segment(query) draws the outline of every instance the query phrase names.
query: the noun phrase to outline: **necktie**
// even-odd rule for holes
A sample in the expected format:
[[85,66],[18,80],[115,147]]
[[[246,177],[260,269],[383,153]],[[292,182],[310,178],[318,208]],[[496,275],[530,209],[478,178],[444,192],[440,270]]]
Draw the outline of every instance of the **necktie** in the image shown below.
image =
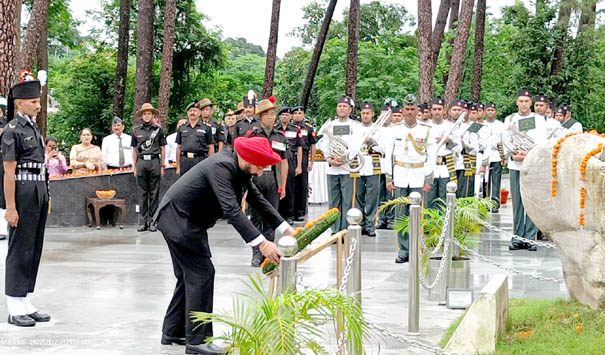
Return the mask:
[[124,152],[122,143],[121,136],[118,137],[119,141],[119,165],[120,167],[124,166]]

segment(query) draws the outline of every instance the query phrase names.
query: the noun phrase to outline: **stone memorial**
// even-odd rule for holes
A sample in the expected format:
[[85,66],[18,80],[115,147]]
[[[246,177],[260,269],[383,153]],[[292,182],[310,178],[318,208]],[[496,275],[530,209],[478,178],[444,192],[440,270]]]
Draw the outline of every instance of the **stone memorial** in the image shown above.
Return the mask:
[[579,134],[556,140],[554,139],[533,148],[527,156],[521,169],[521,192],[523,203],[527,213],[539,229],[548,235],[558,247],[565,279],[569,293],[576,300],[593,308],[605,308],[605,161],[602,151],[605,139],[597,134]]

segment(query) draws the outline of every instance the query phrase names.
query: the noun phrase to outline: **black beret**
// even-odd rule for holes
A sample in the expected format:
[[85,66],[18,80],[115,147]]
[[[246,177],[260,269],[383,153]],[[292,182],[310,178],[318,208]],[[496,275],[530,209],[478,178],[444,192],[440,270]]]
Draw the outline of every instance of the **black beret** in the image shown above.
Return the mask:
[[292,107],[290,112],[293,113],[299,111],[305,112],[305,107],[302,105],[298,105],[300,106],[296,106]]
[[186,112],[190,110],[192,108],[199,108],[199,103],[196,101],[193,102],[186,106]]
[[541,93],[535,97],[535,101],[538,102],[543,102],[548,103],[548,98],[545,94]]
[[450,107],[459,106],[457,107],[465,108],[466,104],[467,103],[463,100],[459,99],[455,99],[450,105]]
[[291,108],[286,106],[285,106],[281,108],[278,113],[278,116],[285,113],[291,113]]
[[444,105],[444,101],[441,96],[435,96],[431,102],[432,105]]
[[338,98],[337,103],[345,103],[351,105],[349,106],[353,106],[353,101],[350,97],[346,96],[342,96]]
[[492,108],[496,109],[496,104],[492,102],[488,102],[486,105],[486,108]]
[[519,89],[517,93],[517,97],[526,96],[530,98],[531,98],[531,91],[527,89]]
[[368,109],[372,110],[373,112],[374,110],[373,106],[370,102],[364,101],[366,102],[363,102],[361,106],[361,110]]
[[401,108],[398,106],[393,106],[395,107],[391,107],[391,112],[394,113],[401,113]]

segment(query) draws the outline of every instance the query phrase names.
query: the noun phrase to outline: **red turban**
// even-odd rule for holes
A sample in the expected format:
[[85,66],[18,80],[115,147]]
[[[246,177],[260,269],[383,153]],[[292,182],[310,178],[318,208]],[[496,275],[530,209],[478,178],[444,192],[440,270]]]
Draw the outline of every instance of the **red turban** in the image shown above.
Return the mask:
[[261,166],[268,166],[277,164],[282,160],[280,155],[274,152],[267,138],[263,137],[237,137],[234,142],[234,149],[240,157],[252,165]]

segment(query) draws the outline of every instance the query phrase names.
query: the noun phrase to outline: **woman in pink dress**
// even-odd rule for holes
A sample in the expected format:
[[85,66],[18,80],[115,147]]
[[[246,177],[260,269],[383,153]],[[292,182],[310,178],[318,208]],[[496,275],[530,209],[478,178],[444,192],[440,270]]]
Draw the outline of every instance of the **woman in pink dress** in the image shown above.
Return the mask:
[[58,150],[56,137],[48,136],[45,142],[45,164],[48,170],[50,176],[61,175],[65,173],[68,169],[65,156],[60,152]]

